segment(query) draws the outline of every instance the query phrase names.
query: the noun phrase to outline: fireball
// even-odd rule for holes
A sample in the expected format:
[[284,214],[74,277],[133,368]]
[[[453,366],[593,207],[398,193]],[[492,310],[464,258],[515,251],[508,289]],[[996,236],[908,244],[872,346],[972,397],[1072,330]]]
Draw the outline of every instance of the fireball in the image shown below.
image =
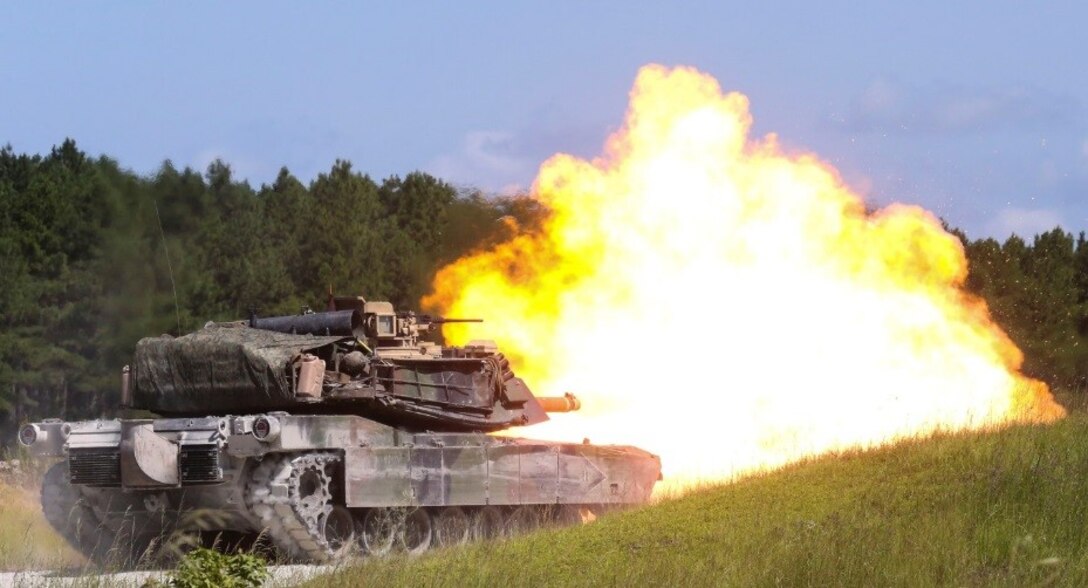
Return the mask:
[[812,154],[786,152],[774,136],[752,137],[748,98],[739,93],[724,93],[715,79],[696,70],[649,65],[638,72],[623,127],[606,141],[602,155],[590,161],[559,153],[542,164],[531,192],[550,212],[542,225],[494,248],[463,258],[440,270],[423,305],[452,316],[484,316],[485,325],[446,325],[445,336],[452,344],[483,337],[495,339],[537,393],[576,392],[583,410],[515,434],[560,440],[634,444],[661,455],[666,477],[679,484],[730,479],[828,452],[879,445],[938,432],[992,427],[1019,421],[1049,421],[1063,415],[1044,384],[1019,374],[1022,354],[990,317],[984,302],[963,290],[968,268],[962,245],[933,215],[919,207],[896,204],[871,213],[831,166]]

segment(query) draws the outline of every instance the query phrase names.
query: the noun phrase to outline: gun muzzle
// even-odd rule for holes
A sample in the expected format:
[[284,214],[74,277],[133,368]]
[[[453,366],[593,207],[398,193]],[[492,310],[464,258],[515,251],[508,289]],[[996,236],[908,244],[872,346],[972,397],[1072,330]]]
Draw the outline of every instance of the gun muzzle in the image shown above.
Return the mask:
[[537,397],[537,401],[546,412],[571,412],[579,410],[581,406],[580,402],[573,394],[568,392],[564,396],[558,397]]

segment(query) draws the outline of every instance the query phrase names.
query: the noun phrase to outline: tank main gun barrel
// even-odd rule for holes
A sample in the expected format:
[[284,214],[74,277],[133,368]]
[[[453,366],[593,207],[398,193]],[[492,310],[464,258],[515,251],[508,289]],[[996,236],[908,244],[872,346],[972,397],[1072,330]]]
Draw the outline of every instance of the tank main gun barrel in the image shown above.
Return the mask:
[[427,315],[417,315],[418,322],[422,324],[464,323],[479,323],[483,322],[483,319],[477,318],[448,318],[439,316]]
[[363,325],[363,318],[357,310],[340,310],[324,312],[313,312],[296,315],[267,317],[258,318],[254,316],[249,319],[249,327],[285,333],[300,334],[343,336],[352,336],[362,339],[366,337]]
[[538,397],[536,398],[542,408],[547,412],[572,412],[581,409],[581,403],[573,394],[569,392],[560,397]]

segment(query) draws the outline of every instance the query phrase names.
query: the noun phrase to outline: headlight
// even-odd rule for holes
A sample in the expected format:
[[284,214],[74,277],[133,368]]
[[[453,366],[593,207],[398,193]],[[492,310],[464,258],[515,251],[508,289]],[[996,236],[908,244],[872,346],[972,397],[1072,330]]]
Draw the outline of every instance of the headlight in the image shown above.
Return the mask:
[[21,428],[18,434],[19,442],[24,446],[29,447],[39,440],[44,440],[45,436],[44,432],[40,430],[38,426],[33,424],[27,424]]
[[277,418],[266,416],[260,416],[255,419],[252,426],[253,436],[260,441],[265,442],[269,442],[275,440],[278,436],[280,432],[280,424]]

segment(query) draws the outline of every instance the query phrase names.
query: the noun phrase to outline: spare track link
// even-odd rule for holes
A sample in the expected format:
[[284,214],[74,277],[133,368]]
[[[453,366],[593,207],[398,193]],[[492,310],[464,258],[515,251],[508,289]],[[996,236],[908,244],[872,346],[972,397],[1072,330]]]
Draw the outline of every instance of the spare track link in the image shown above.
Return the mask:
[[246,505],[263,531],[285,556],[293,560],[324,562],[334,558],[338,555],[325,538],[324,527],[325,518],[333,507],[333,468],[342,459],[331,451],[299,454],[267,455],[252,472],[246,490]]

